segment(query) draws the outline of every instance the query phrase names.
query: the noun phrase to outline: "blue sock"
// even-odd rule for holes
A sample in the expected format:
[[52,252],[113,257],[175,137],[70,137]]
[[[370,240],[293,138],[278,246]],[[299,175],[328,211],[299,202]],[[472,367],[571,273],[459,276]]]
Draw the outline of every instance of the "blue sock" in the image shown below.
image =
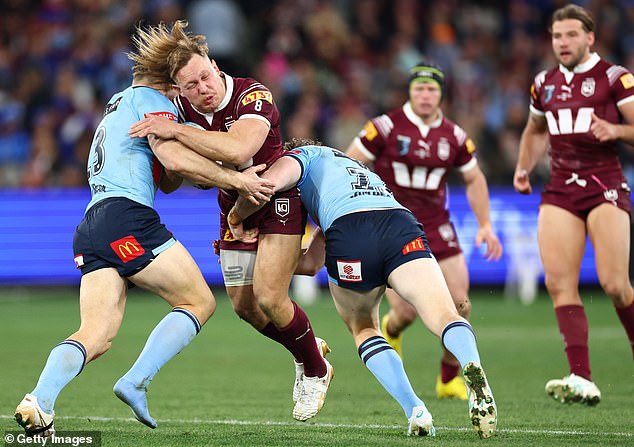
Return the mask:
[[201,326],[194,314],[182,308],[174,308],[172,312],[165,316],[157,325],[149,336],[141,353],[132,367],[123,377],[137,386],[147,387],[157,372],[172,358],[191,342],[200,330]]
[[86,360],[86,350],[82,344],[74,340],[65,340],[52,349],[35,388],[30,394],[35,395],[42,410],[49,414],[53,412],[55,401],[62,389],[75,377],[81,372]]
[[463,321],[455,321],[446,325],[441,334],[441,340],[446,349],[453,354],[463,367],[470,362],[475,362],[480,364],[480,359],[476,343],[475,334],[470,324]]
[[372,373],[386,390],[401,406],[407,418],[411,416],[412,407],[423,405],[422,400],[416,395],[404,370],[402,360],[394,350],[383,337],[377,336],[373,336],[366,340],[359,346],[358,351],[359,355],[366,366]]

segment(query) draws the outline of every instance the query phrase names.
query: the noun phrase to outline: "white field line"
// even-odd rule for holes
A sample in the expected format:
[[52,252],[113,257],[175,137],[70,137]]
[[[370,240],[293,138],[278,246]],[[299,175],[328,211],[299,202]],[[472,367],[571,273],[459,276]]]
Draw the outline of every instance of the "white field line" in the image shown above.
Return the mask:
[[[405,429],[406,425],[354,424],[307,423],[298,422],[268,421],[219,420],[190,419],[157,419],[157,423],[166,423],[189,424],[193,423],[217,425],[234,425],[238,426],[242,425],[265,426],[302,426],[332,428],[375,429]],[[634,437],[634,434],[622,432],[597,432],[566,430],[546,430],[524,429],[502,429],[497,430],[501,433],[535,434],[556,435],[589,436],[616,436],[628,438]],[[55,420],[83,420],[111,422],[138,422],[133,418],[109,417],[93,416],[58,416]],[[471,431],[473,428],[467,427],[460,428],[436,426],[436,430],[453,431]],[[14,416],[4,415],[0,415],[0,419],[14,419]]]

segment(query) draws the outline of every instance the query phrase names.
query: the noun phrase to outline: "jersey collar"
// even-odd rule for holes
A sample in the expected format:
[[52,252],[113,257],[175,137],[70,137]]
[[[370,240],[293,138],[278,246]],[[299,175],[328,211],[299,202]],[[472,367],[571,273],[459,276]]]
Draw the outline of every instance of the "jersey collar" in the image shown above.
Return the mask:
[[413,110],[410,102],[409,101],[404,104],[402,109],[408,120],[418,127],[422,135],[426,137],[430,130],[431,129],[440,127],[444,116],[441,110],[438,110],[439,116],[438,118],[428,125],[424,123],[424,122]]
[[230,100],[233,94],[234,86],[233,78],[225,73],[221,72],[225,79],[226,88],[226,92],[225,96],[219,105],[213,112],[217,112],[221,110],[226,107]]
[[588,71],[594,67],[600,60],[600,56],[595,52],[591,53],[589,58],[586,62],[579,64],[572,69],[574,70],[569,70],[560,63],[559,68],[562,73],[567,76],[571,76],[578,73],[584,73]]

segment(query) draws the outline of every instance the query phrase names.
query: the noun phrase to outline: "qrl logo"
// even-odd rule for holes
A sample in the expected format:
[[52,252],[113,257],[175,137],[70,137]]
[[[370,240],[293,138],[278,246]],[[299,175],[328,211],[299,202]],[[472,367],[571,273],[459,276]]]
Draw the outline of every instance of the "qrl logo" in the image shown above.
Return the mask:
[[144,249],[134,236],[130,235],[125,237],[111,243],[110,245],[113,250],[118,257],[125,263],[126,263],[144,254],[145,250]]
[[287,198],[278,198],[280,199],[275,199],[275,211],[278,216],[282,217],[282,218],[287,216],[290,212],[290,200]]

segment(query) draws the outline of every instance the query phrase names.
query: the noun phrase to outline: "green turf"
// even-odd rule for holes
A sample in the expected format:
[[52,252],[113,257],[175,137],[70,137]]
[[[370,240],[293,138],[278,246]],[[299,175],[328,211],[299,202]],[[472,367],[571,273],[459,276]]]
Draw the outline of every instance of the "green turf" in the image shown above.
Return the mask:
[[[415,389],[432,412],[438,433],[436,438],[414,439],[405,437],[406,421],[401,409],[382,388],[358,358],[352,340],[328,298],[306,308],[317,334],[327,340],[333,350],[329,357],[336,373],[323,411],[307,424],[292,420],[291,388],[295,372],[288,352],[263,337],[235,317],[225,296],[217,290],[219,309],[195,341],[160,372],[150,387],[149,398],[152,415],[158,420],[159,428],[153,431],[130,418],[131,412],[111,392],[112,385],[132,364],[152,328],[169,309],[157,298],[133,289],[130,294],[122,328],[110,351],[90,366],[61,393],[56,405],[58,430],[100,430],[103,446],[186,446],[209,445],[280,446],[411,446],[415,445],[460,446],[488,445],[505,446],[634,446],[634,370],[628,342],[609,301],[597,290],[583,293],[590,325],[590,345],[594,379],[603,393],[603,401],[596,408],[555,403],[542,391],[546,381],[568,373],[564,353],[549,300],[542,295],[531,307],[504,300],[499,291],[472,291],[473,309],[472,322],[476,330],[482,359],[497,401],[499,416],[499,434],[490,440],[480,440],[468,424],[466,402],[436,400],[433,387],[439,366],[439,342],[418,322],[407,333],[404,346],[405,367]],[[11,416],[23,394],[32,390],[50,349],[79,326],[78,307],[76,290],[26,290],[0,289],[0,426],[3,432],[18,428]]]

